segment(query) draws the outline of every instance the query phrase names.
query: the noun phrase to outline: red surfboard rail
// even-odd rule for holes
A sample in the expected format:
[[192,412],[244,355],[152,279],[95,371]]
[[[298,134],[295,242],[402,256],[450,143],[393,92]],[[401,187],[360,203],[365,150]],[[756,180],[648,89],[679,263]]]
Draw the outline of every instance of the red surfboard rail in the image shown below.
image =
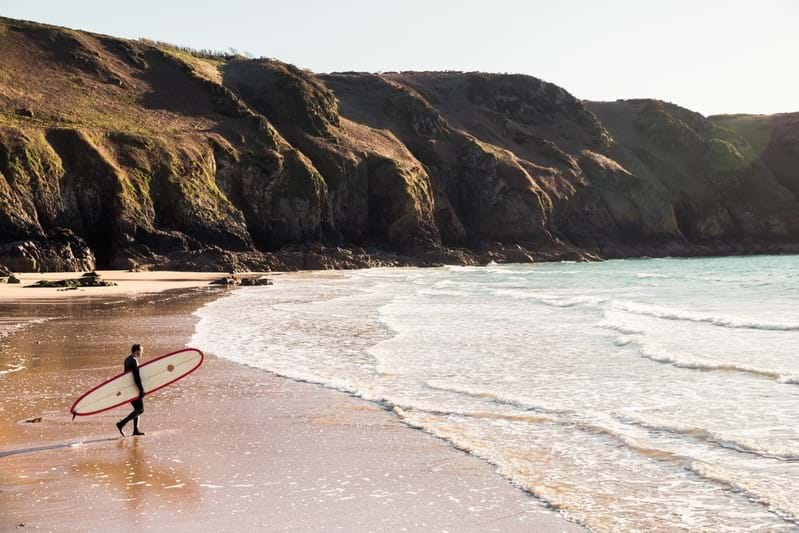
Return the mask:
[[[123,372],[99,384],[87,391],[74,401],[70,408],[70,412],[74,417],[79,416],[88,416],[93,415],[110,410],[129,403],[133,399],[127,399],[111,406],[99,410],[86,413],[76,413],[75,410],[76,405],[87,396],[101,387],[131,372]],[[139,366],[139,370],[150,364],[179,353],[194,351],[200,355],[200,359],[196,366],[184,374],[150,391],[145,391],[145,396],[149,395],[189,375],[199,368],[204,361],[204,355],[202,351],[194,348],[186,348],[162,355],[148,361]]]

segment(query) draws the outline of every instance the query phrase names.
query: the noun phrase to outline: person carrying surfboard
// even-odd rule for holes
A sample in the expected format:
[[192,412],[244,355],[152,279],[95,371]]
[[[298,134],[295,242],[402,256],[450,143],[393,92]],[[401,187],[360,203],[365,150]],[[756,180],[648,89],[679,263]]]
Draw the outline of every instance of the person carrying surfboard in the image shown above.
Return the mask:
[[134,344],[131,349],[131,353],[124,361],[124,371],[132,373],[136,385],[139,391],[139,397],[130,402],[134,410],[126,417],[117,423],[116,426],[123,437],[125,436],[123,429],[126,424],[131,420],[133,420],[134,429],[133,436],[141,436],[145,434],[140,431],[138,425],[139,417],[143,412],[144,409],[143,400],[145,393],[138,366],[138,359],[141,355],[143,351],[141,344]]

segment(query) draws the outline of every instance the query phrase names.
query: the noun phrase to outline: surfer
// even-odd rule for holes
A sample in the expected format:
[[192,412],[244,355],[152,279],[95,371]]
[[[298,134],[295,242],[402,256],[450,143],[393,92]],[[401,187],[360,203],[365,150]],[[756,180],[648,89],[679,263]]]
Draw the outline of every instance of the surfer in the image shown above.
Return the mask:
[[125,436],[123,429],[126,424],[133,419],[134,428],[133,435],[138,437],[145,434],[139,430],[138,425],[139,416],[143,413],[144,407],[143,403],[144,391],[138,366],[138,359],[141,355],[143,350],[140,344],[134,344],[131,349],[131,353],[124,361],[124,372],[132,372],[135,383],[139,390],[139,397],[130,402],[134,410],[129,415],[117,423],[116,426],[122,436]]

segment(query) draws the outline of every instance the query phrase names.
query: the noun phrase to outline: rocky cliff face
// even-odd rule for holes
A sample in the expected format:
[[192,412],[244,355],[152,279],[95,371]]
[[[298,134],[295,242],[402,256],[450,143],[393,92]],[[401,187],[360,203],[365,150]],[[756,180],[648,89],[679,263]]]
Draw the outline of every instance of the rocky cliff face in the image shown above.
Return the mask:
[[799,115],[708,117],[659,101],[582,102],[559,87],[528,76],[473,73],[345,73],[317,75],[274,60],[203,56],[158,43],[126,40],[0,18],[0,262],[15,270],[61,270],[148,265],[158,268],[322,268],[414,263],[424,264],[595,257],[796,251],[799,239]]

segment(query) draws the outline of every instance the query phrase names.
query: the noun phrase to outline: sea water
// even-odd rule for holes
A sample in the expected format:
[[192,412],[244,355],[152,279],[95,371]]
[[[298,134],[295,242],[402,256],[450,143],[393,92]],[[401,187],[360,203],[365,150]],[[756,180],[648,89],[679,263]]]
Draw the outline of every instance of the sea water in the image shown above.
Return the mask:
[[621,260],[596,263],[566,263],[425,269],[385,269],[282,276],[274,286],[239,290],[202,308],[193,344],[222,357],[292,378],[325,384],[389,406],[407,424],[433,434],[494,464],[501,475],[572,519],[596,531],[639,530],[797,530],[799,522],[799,255],[730,258]]

